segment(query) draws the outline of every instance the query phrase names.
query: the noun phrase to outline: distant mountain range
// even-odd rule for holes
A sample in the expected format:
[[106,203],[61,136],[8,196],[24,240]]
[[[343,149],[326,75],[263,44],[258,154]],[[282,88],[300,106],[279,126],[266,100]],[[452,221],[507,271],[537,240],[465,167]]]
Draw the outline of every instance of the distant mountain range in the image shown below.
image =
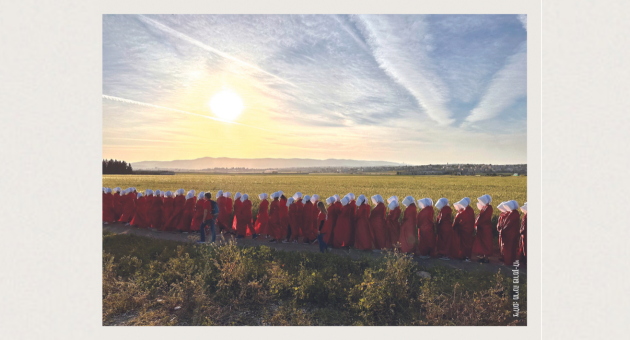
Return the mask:
[[199,170],[213,168],[234,168],[265,169],[317,167],[363,167],[386,166],[400,166],[404,164],[384,161],[370,161],[339,159],[331,159],[323,160],[294,158],[290,159],[262,158],[258,159],[220,158],[205,157],[191,160],[155,161],[143,161],[131,163],[134,170],[163,169]]

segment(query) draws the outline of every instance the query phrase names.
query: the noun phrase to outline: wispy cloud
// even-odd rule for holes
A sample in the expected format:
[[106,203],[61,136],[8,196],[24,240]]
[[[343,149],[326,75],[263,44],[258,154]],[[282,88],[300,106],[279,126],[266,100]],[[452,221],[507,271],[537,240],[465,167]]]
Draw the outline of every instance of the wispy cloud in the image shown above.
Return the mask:
[[250,63],[241,60],[219,50],[190,37],[167,26],[143,15],[138,15],[139,18],[144,22],[149,24],[154,27],[201,48],[210,52],[212,52],[222,57],[226,58],[263,73],[272,77],[282,82],[293,86],[298,87],[297,85],[291,82],[276,75],[266,71]]
[[519,20],[522,24],[524,29],[527,31],[527,15],[525,14],[519,14],[517,16]]
[[526,80],[527,70],[527,46],[524,41],[518,48],[515,54],[509,57],[504,67],[498,72],[494,76],[486,92],[477,106],[471,111],[470,115],[466,118],[465,123],[472,123],[496,117],[512,104],[518,99],[527,95],[527,84]]
[[426,24],[419,16],[407,17],[402,20],[397,16],[382,16],[363,15],[355,17],[362,24],[364,33],[381,68],[412,94],[422,108],[426,111],[427,115],[440,124],[445,125],[452,123],[451,114],[445,105],[449,99],[448,89],[440,78],[432,69],[432,63],[427,54],[427,46],[423,44],[421,39],[426,35]]

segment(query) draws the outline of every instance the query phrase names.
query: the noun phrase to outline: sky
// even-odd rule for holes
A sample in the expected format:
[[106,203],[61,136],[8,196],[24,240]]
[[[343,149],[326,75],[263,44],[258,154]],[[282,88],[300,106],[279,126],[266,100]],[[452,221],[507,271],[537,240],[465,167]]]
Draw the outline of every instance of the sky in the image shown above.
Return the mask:
[[[507,164],[526,163],[527,91],[526,82],[527,20],[525,15],[103,15],[103,158],[123,159],[129,162],[192,159],[204,157],[349,159],[390,161],[408,164],[477,163]],[[234,93],[242,100],[243,110],[233,121],[220,118],[208,105],[214,95],[222,92]]]

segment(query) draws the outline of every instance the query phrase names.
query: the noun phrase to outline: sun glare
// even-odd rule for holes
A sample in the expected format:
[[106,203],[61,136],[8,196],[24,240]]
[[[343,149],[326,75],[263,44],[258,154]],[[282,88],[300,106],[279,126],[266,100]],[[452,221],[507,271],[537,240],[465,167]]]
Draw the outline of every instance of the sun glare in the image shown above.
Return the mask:
[[237,118],[240,114],[243,109],[243,104],[241,98],[235,93],[229,90],[224,90],[215,94],[210,100],[209,105],[212,111],[217,117],[222,119],[231,121]]

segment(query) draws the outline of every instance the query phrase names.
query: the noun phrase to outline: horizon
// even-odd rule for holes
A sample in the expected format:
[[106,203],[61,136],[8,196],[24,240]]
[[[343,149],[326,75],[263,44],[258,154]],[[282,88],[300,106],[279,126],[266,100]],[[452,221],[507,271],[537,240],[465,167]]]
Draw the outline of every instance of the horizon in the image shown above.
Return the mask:
[[121,159],[130,162],[188,160],[207,157],[249,159],[267,158],[324,160],[329,159],[393,162],[408,165],[448,164],[527,164],[527,96],[526,85],[527,21],[525,15],[103,15],[103,158]]

